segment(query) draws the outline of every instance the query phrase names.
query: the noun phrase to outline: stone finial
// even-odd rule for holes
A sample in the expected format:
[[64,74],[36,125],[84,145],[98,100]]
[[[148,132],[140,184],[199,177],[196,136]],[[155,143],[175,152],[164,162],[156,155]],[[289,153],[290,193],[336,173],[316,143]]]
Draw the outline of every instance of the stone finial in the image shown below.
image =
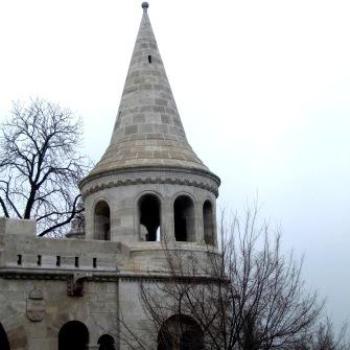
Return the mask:
[[69,232],[66,235],[67,238],[84,238],[85,234],[85,219],[84,212],[80,211],[84,209],[83,201],[80,198],[77,204],[77,209],[79,213],[75,215],[75,216],[71,222],[71,228]]
[[142,3],[142,7],[145,13],[146,11],[147,13],[147,11],[149,7],[149,3],[148,2],[144,2]]

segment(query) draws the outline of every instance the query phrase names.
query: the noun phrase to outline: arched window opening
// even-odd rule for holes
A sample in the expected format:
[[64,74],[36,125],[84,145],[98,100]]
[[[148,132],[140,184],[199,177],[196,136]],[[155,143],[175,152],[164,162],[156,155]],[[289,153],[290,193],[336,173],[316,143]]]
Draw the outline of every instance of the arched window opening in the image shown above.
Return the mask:
[[140,198],[139,202],[140,234],[142,239],[146,241],[160,241],[160,201],[155,195],[147,194]]
[[115,342],[113,337],[107,334],[103,334],[98,340],[99,350],[115,350]]
[[10,347],[6,332],[1,323],[0,324],[0,349],[3,350],[10,350]]
[[212,205],[210,201],[205,201],[204,205],[203,206],[203,215],[204,235],[204,239],[206,244],[211,245],[215,245],[214,229],[213,210]]
[[175,200],[174,207],[174,211],[175,237],[176,241],[194,241],[195,234],[194,229],[194,208],[193,201],[187,196],[180,196]]
[[175,315],[168,319],[162,326],[158,334],[158,350],[204,350],[204,338],[203,333],[201,329],[197,323],[191,317],[187,316],[179,315]]
[[88,346],[89,342],[89,333],[87,328],[82,322],[76,321],[70,321],[63,325],[59,332],[59,336],[58,339],[59,343],[58,350],[86,350]]
[[111,239],[110,232],[110,209],[108,205],[105,201],[101,201],[96,204],[95,209],[94,221],[95,235],[95,239],[102,240],[109,240]]

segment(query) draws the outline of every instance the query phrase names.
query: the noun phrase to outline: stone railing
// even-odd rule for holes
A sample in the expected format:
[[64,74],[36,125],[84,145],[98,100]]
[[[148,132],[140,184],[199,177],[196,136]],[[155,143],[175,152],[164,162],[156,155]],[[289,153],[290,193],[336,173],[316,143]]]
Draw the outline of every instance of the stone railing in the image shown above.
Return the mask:
[[116,262],[112,257],[98,256],[98,255],[89,257],[85,256],[53,255],[27,254],[23,254],[19,251],[11,253],[7,252],[1,258],[1,263],[2,267],[20,268],[41,269],[81,270],[112,271],[116,271]]

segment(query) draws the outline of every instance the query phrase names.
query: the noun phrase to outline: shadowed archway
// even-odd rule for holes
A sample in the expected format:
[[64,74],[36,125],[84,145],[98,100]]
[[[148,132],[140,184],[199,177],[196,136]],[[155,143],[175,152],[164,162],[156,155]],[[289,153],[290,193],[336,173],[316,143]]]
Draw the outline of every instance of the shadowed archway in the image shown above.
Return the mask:
[[10,347],[6,332],[1,323],[0,324],[0,349],[3,350],[10,350]]
[[185,241],[189,242],[194,241],[195,236],[194,227],[194,205],[192,200],[189,196],[181,195],[175,200],[174,205],[174,221],[175,237],[176,241]]
[[100,201],[96,204],[94,212],[94,238],[100,240],[109,240],[111,239],[110,228],[111,225],[110,220],[111,222],[110,215],[110,209],[108,204],[104,201]]
[[115,350],[115,342],[113,337],[108,334],[103,334],[98,340],[99,350]]
[[146,194],[140,198],[138,203],[139,211],[139,218],[140,230],[141,238],[147,241],[159,241],[160,237],[159,232],[161,224],[161,204],[159,198],[152,194]]
[[204,338],[203,333],[201,329],[195,320],[188,316],[184,315],[174,315],[165,321],[158,334],[158,350],[204,350]]
[[63,325],[59,332],[59,343],[58,350],[86,350],[89,343],[89,333],[87,328],[82,322],[78,321],[70,321]]

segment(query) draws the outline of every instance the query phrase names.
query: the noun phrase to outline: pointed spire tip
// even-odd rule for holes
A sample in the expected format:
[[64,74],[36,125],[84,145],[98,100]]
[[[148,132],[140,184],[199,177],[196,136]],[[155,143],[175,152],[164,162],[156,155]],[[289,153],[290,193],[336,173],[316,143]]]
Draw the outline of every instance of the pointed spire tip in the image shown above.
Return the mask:
[[142,7],[145,13],[146,11],[147,13],[147,11],[149,7],[149,3],[148,2],[144,2],[142,3]]

